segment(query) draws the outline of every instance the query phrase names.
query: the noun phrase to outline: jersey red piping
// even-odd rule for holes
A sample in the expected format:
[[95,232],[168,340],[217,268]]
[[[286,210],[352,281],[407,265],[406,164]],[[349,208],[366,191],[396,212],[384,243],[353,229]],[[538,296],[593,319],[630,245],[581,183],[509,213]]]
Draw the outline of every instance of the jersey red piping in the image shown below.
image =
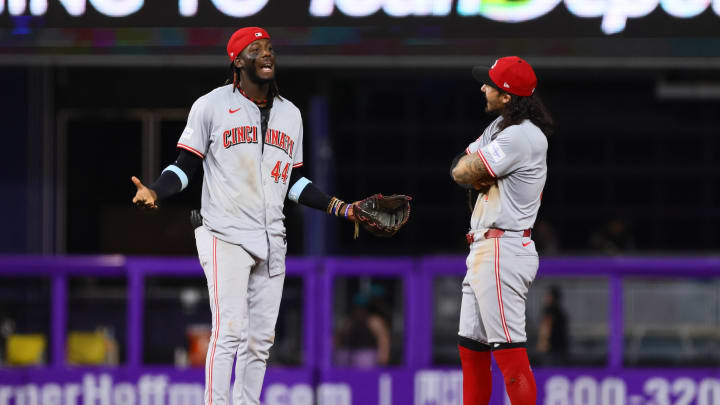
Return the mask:
[[512,343],[510,336],[509,331],[507,327],[502,297],[500,275],[500,266],[499,243],[499,238],[495,238],[495,271],[496,285],[498,296],[499,309],[500,311],[502,327],[508,343]]
[[298,163],[297,163],[292,166],[294,168],[298,168],[302,166],[303,166],[304,163],[302,162]]
[[480,149],[479,148],[477,153],[483,162],[489,174],[493,177],[497,177],[485,158]]
[[197,155],[202,158],[204,158],[204,156],[202,153],[195,149],[186,145],[179,143],[177,145],[178,148],[181,148],[193,153]]
[[209,385],[208,389],[209,397],[209,405],[212,405],[212,393],[213,387],[212,382],[213,378],[214,358],[216,348],[216,344],[219,337],[219,330],[220,326],[219,317],[219,301],[217,283],[217,257],[216,252],[217,242],[217,238],[213,236],[213,277],[215,309],[215,332],[211,354],[209,376]]
[[466,155],[470,155],[471,153],[469,149],[470,148],[466,148]]

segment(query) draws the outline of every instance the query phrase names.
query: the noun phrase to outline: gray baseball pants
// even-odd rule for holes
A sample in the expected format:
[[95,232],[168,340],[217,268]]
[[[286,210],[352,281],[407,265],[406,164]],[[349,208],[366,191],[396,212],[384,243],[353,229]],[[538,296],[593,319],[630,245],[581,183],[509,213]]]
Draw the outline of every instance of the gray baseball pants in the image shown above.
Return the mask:
[[470,245],[470,252],[466,260],[467,272],[463,284],[459,331],[459,335],[486,344],[527,342],[525,310],[528,290],[537,273],[539,260],[533,241],[527,237],[502,237],[477,240]]
[[195,229],[198,254],[207,280],[212,318],[212,331],[206,360],[205,375],[205,405],[229,405],[231,374],[235,361],[235,379],[232,396],[234,405],[256,405],[260,403],[260,397],[269,351],[275,339],[275,330],[281,299],[285,273],[270,277],[267,260],[259,260],[246,252],[241,246],[222,241],[210,233],[203,225]]

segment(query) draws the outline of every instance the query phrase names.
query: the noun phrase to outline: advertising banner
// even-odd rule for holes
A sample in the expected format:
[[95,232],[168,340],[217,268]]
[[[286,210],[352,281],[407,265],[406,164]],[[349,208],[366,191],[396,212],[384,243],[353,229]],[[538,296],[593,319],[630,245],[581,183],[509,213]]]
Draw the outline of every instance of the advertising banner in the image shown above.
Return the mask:
[[[204,402],[203,370],[148,369],[127,369],[43,371],[0,371],[0,405],[194,405]],[[342,369],[320,372],[317,376],[307,369],[276,369],[268,370],[262,396],[262,405],[462,405],[462,372],[457,369],[405,369],[367,370]],[[601,369],[536,369],[535,373],[538,390],[538,404],[549,405],[720,405],[720,369],[627,369],[612,371]],[[492,405],[509,405],[500,373],[494,373]]]
[[350,26],[378,26],[386,24],[452,26],[467,32],[488,34],[504,28],[503,36],[519,28],[525,36],[561,37],[576,36],[599,36],[623,33],[630,27],[628,34],[636,36],[718,35],[720,20],[720,0],[367,0],[321,0],[299,1],[259,0],[181,0],[172,2],[136,0],[1,0],[0,5],[0,24],[7,26],[27,25],[39,28],[86,27],[229,27],[241,25],[259,25],[277,27]]

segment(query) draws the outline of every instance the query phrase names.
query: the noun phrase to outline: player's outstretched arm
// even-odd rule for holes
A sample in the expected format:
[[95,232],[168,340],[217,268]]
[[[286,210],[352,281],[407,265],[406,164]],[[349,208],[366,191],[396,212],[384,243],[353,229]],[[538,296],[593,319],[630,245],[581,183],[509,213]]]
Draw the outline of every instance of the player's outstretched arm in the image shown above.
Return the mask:
[[[386,237],[393,235],[408,222],[410,211],[410,196],[398,195],[385,196],[377,194],[353,203],[347,203],[335,197],[331,197],[320,190],[308,179],[293,171],[293,178],[292,185],[288,193],[288,198],[296,203],[327,212],[329,214],[344,218],[355,223],[355,237],[357,237],[360,225],[374,235]],[[301,177],[295,181],[296,177]]]
[[303,176],[301,170],[296,169],[292,172],[290,185],[292,184],[288,192],[288,198],[292,201],[305,206],[326,212],[329,214],[345,218],[350,221],[354,221],[355,219],[353,204],[349,204],[335,197],[331,197],[314,185],[312,181]]
[[469,154],[460,159],[452,170],[452,174],[453,180],[461,186],[470,185],[479,190],[486,188],[495,183],[496,179],[490,174],[481,158],[475,154]]
[[165,169],[153,184],[146,186],[134,175],[131,179],[137,188],[133,202],[137,207],[149,209],[159,209],[158,202],[178,193],[186,188],[195,171],[202,163],[202,159],[196,155],[185,150],[181,150],[176,161]]

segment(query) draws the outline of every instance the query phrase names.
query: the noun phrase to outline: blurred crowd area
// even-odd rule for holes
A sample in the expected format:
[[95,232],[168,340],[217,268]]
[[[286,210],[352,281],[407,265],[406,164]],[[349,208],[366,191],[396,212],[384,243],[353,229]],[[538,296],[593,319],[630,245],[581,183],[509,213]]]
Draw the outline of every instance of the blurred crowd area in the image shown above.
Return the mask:
[[[667,366],[715,366],[720,363],[720,279],[670,278],[630,278],[624,281],[623,306],[623,364],[627,367]],[[533,364],[539,366],[606,366],[608,361],[609,313],[609,283],[605,277],[553,277],[539,278],[530,290],[526,315],[529,353]],[[364,368],[401,366],[407,362],[407,339],[424,339],[418,330],[407,330],[406,279],[389,277],[348,276],[335,278],[332,287],[332,306],[321,310],[317,316],[329,316],[332,324],[332,366]],[[144,327],[142,364],[151,366],[204,367],[210,332],[209,304],[205,280],[201,278],[147,277],[143,311]],[[66,333],[66,363],[74,365],[124,365],[127,361],[127,281],[121,278],[82,277],[69,279]],[[3,278],[0,284],[0,367],[39,366],[48,365],[50,357],[49,280],[25,278]],[[462,276],[440,276],[432,281],[432,314],[421,314],[431,319],[432,364],[436,366],[458,366],[457,329],[460,310]],[[304,319],[303,305],[305,300],[302,278],[289,276],[286,280],[278,322],[276,343],[272,350],[270,360],[272,365],[301,366],[307,363],[305,329],[317,325]]]

